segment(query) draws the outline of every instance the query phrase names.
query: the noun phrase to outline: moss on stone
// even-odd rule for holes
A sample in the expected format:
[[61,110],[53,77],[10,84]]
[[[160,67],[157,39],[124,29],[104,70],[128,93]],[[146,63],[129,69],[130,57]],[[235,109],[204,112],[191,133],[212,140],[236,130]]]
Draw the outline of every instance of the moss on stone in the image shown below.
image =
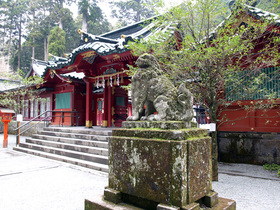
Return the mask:
[[121,129],[114,129],[113,132],[113,136],[120,136],[134,138],[158,139],[163,140],[173,140],[178,141],[187,140],[195,138],[200,138],[207,137],[208,135],[207,130],[203,129],[195,128],[184,129],[174,130],[167,130],[161,129],[155,128],[157,129],[151,128],[153,129],[143,128],[131,128],[129,129],[123,128]]

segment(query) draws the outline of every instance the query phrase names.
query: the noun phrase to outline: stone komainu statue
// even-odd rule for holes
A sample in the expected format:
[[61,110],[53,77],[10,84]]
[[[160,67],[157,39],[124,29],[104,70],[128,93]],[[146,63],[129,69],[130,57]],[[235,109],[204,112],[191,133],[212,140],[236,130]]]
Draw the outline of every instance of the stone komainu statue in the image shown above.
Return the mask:
[[[173,84],[168,78],[164,76],[163,72],[160,68],[158,63],[154,56],[149,54],[145,54],[140,56],[136,62],[137,66],[139,67],[136,72],[132,78],[131,84],[132,98],[132,112],[133,116],[128,117],[127,120],[132,121],[142,120],[146,120],[153,121],[151,120],[164,121],[170,120],[179,121],[184,121],[190,123],[193,117],[192,95],[188,89],[182,83],[177,89]],[[144,109],[144,104],[146,108],[145,112],[145,116],[141,117]],[[158,113],[157,115],[154,115],[154,111]]]

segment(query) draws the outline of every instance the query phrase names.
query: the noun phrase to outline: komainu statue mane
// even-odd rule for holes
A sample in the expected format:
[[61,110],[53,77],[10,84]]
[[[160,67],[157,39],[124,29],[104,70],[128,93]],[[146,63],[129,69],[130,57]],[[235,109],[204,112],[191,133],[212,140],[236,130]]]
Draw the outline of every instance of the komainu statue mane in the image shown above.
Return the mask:
[[[185,84],[181,84],[177,89],[170,80],[165,76],[160,68],[158,63],[154,56],[149,54],[143,54],[137,59],[136,63],[139,68],[138,68],[136,72],[132,78],[131,84],[132,98],[132,114],[134,114],[126,119],[129,121],[145,120],[152,121],[154,120],[159,121],[184,121],[189,124],[193,117],[192,96],[190,92],[185,86]],[[142,116],[144,108],[144,104],[146,108],[145,111],[145,116]],[[154,114],[156,112],[159,114]]]

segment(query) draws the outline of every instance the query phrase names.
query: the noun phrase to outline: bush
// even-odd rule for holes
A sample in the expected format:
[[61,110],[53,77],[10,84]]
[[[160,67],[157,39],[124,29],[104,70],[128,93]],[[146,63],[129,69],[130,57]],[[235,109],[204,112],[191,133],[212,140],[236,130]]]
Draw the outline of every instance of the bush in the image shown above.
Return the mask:
[[280,177],[280,165],[272,163],[273,164],[266,164],[263,166],[265,170],[274,171],[278,171],[277,176]]

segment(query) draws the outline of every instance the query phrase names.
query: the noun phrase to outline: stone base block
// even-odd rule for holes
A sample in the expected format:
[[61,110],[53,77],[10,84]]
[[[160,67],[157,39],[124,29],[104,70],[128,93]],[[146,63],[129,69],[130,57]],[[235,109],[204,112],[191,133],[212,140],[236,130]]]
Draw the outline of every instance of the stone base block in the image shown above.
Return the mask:
[[[122,203],[116,204],[106,201],[101,196],[95,198],[91,200],[85,200],[85,210],[142,210],[142,208],[134,207],[136,206],[125,204],[127,203]],[[220,209],[227,210],[236,210],[236,202],[232,200],[224,198],[219,198],[218,200],[218,204],[211,208],[207,208],[207,210],[222,210]],[[199,204],[197,203],[193,203],[188,205],[180,209],[183,210],[201,210],[204,208],[200,208]],[[153,208],[156,210],[162,209],[167,210],[176,209],[176,207],[171,206],[169,207],[165,205],[163,205],[159,207],[161,208]]]
[[168,205],[164,204],[160,204],[157,206],[157,210],[180,210],[180,208],[178,207]]
[[217,193],[213,191],[214,192],[211,192],[205,196],[204,197],[202,200],[202,203],[206,205],[206,206],[211,208],[215,206],[217,203],[218,205],[218,193]]
[[182,210],[200,210],[200,206],[199,203],[190,203],[192,204],[187,205],[182,208]]
[[166,129],[170,129],[175,130],[179,129],[190,128],[191,127],[191,123],[187,123],[183,121],[125,121],[123,122],[122,123],[122,128],[151,128]]
[[160,203],[181,207],[194,202],[202,198],[210,193],[212,188],[211,183],[210,141],[210,137],[195,138],[179,141],[173,140],[149,139],[125,137],[114,136],[109,139],[109,150],[111,151],[109,155],[109,188],[133,196]]
[[121,197],[121,192],[108,188],[105,188],[104,193],[104,199],[106,200],[114,203],[117,204],[122,202]]

